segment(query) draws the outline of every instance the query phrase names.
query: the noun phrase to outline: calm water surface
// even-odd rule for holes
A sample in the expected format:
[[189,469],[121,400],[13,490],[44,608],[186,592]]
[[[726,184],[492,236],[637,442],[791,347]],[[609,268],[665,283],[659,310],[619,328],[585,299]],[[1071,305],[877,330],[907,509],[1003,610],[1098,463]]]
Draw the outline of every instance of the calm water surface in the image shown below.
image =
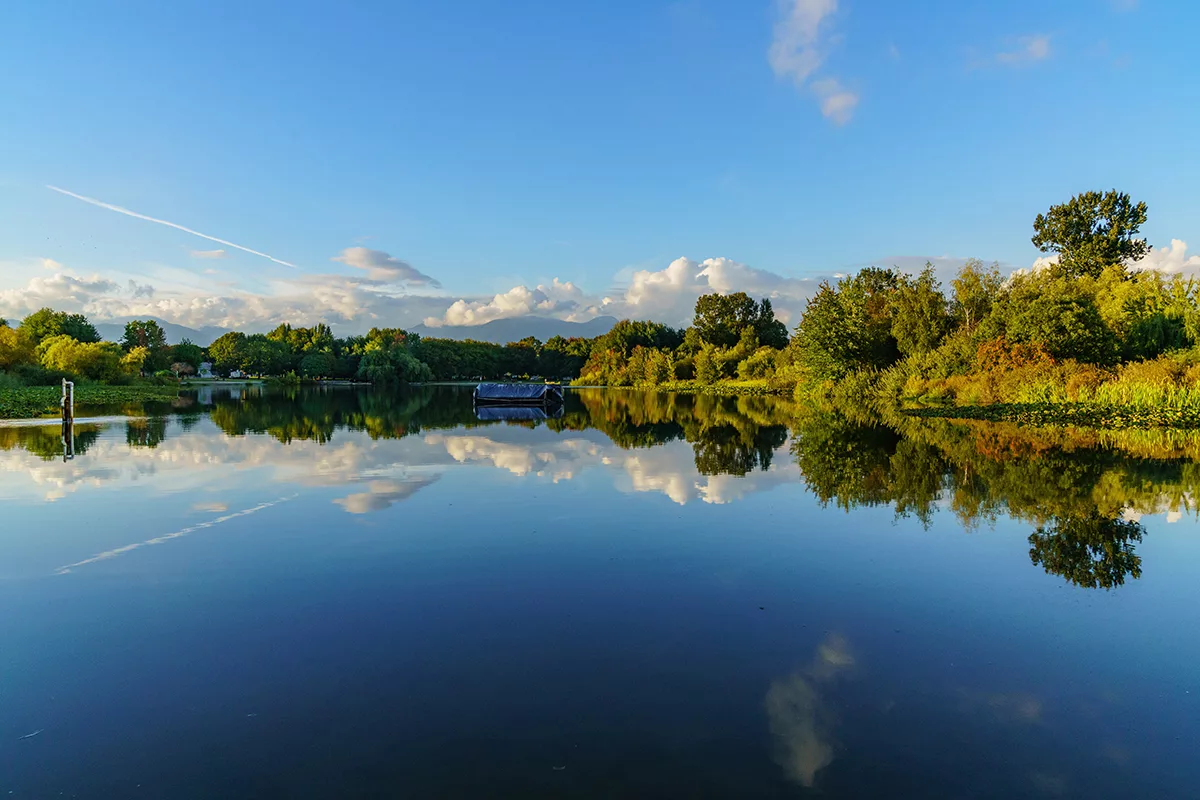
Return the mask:
[[618,390],[572,392],[559,419],[479,420],[463,389],[428,387],[397,396],[335,389],[270,395],[213,389],[146,418],[79,425],[73,459],[64,461],[56,427],[0,427],[0,796],[194,798],[471,797],[1200,798],[1200,532],[1196,518],[1200,440],[1183,434],[1059,431],[923,420],[852,420],[778,400],[675,397]]

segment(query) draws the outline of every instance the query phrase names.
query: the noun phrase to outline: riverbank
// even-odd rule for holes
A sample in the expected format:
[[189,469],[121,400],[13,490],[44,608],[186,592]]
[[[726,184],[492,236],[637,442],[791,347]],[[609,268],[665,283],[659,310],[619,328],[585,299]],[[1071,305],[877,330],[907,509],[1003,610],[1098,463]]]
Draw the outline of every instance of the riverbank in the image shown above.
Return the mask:
[[1172,428],[1179,429],[1200,429],[1200,410],[1187,408],[1121,406],[1081,402],[1064,403],[1003,403],[973,406],[943,406],[908,408],[900,409],[901,413],[914,417],[1012,422],[1031,425],[1064,425],[1106,429]]
[[[75,403],[77,411],[80,407],[105,406],[151,402],[169,402],[178,396],[179,390],[177,386],[151,386],[141,385],[121,386],[80,384],[75,388]],[[62,389],[57,386],[35,386],[0,389],[0,419],[25,419],[59,416]]]
[[725,380],[712,383],[702,383],[694,380],[670,381],[652,385],[609,387],[587,384],[572,384],[570,388],[598,388],[635,389],[643,391],[671,392],[685,394],[701,394],[723,396],[791,396],[794,391],[793,385],[780,385],[764,379],[763,380]]

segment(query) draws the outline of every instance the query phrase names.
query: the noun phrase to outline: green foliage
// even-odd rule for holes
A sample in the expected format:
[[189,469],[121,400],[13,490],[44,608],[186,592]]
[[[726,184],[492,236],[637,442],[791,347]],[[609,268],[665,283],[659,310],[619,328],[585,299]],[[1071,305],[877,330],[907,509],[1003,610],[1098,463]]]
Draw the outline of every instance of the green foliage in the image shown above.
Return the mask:
[[170,348],[170,361],[190,365],[194,371],[199,369],[200,365],[204,362],[204,352],[202,348],[185,338],[178,344]]
[[305,378],[313,379],[334,377],[337,366],[335,357],[329,352],[321,352],[310,352],[302,358],[299,365],[300,369],[299,374]]
[[43,308],[26,317],[19,326],[19,330],[34,348],[47,338],[65,335],[84,343],[96,343],[100,341],[100,337],[94,326],[81,314],[69,314],[65,312],[57,312],[49,308]]
[[1082,193],[1036,217],[1032,242],[1040,251],[1058,253],[1058,262],[1054,270],[1065,277],[1097,276],[1107,267],[1141,259],[1149,252],[1150,247],[1146,241],[1136,237],[1147,218],[1147,208],[1144,202],[1134,203],[1128,194],[1114,190],[1103,193],[1092,191]]
[[796,331],[797,361],[814,375],[824,379],[837,380],[857,369],[887,367],[898,359],[900,351],[892,330],[892,297],[901,285],[901,277],[892,270],[872,267],[863,270],[853,277],[842,279],[835,288],[824,282],[810,301]]
[[950,331],[952,326],[952,318],[948,304],[933,273],[933,266],[928,263],[916,279],[902,279],[890,297],[892,322],[891,333],[901,354],[908,355],[925,353],[935,348]]
[[246,340],[246,334],[239,332],[229,332],[219,337],[208,346],[208,353],[213,365],[213,372],[222,377],[227,377],[234,371],[240,369]]
[[5,326],[0,328],[0,369],[8,370],[22,364],[32,363],[34,359],[34,348],[26,334],[17,329]]
[[702,385],[711,385],[721,378],[720,367],[715,357],[716,347],[705,344],[694,358],[694,372],[696,382]]
[[1071,358],[1085,363],[1108,364],[1115,360],[1117,353],[1117,341],[1106,325],[1091,298],[1052,291],[1062,285],[1057,283],[1047,286],[1047,290],[1021,306],[1007,326],[1007,336],[1012,341],[1041,345],[1056,358]]
[[776,320],[770,300],[766,298],[758,304],[743,291],[727,295],[715,293],[703,295],[696,300],[693,324],[700,341],[719,347],[734,347],[745,329],[751,328],[762,343],[780,349],[787,345],[787,328]]
[[166,340],[165,333],[155,320],[133,320],[126,324],[123,337],[120,343],[121,347],[127,352],[136,347],[143,347],[151,351],[166,348]]
[[1003,279],[996,264],[987,267],[979,259],[968,259],[952,283],[953,291],[952,309],[954,317],[966,330],[971,331],[989,314],[994,304],[1003,291]]
[[64,373],[81,378],[99,381],[113,381],[121,374],[120,362],[122,353],[119,348],[111,343],[92,342],[88,343],[82,342],[66,334],[62,334],[42,340],[37,348],[39,362],[45,369]]

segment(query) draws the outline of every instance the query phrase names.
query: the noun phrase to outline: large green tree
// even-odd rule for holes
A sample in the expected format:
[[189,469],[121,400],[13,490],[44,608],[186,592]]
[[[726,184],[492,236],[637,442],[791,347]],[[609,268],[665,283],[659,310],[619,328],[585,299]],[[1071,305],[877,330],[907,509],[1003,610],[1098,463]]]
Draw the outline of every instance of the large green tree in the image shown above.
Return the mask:
[[224,334],[212,342],[208,347],[209,356],[213,364],[213,369],[216,374],[223,377],[228,377],[232,371],[241,369],[244,357],[246,338],[245,334],[237,331]]
[[36,346],[46,339],[54,336],[65,335],[85,344],[99,342],[101,338],[95,327],[81,314],[69,314],[65,312],[57,312],[50,308],[42,308],[26,317],[18,327],[31,344]]
[[952,282],[953,294],[952,309],[956,320],[968,331],[973,330],[988,314],[1002,292],[1004,281],[996,264],[988,266],[978,259],[968,259]]
[[788,339],[786,326],[776,320],[770,299],[755,302],[745,291],[729,294],[710,293],[700,296],[695,303],[693,326],[702,342],[719,347],[732,347],[737,344],[746,328],[752,328],[761,344],[777,348],[785,347]]
[[743,328],[756,326],[759,318],[759,306],[745,291],[729,294],[710,293],[700,296],[695,304],[693,325],[704,342],[719,347],[732,347],[737,343]]
[[150,372],[166,369],[171,360],[171,354],[167,344],[165,332],[155,320],[133,320],[126,324],[120,346],[127,353],[136,348],[145,348],[148,354],[143,365],[143,371]]
[[173,362],[181,363],[190,365],[194,370],[198,370],[200,365],[204,359],[203,349],[185,337],[180,343],[170,348],[170,357]]
[[1104,193],[1093,191],[1081,193],[1065,203],[1051,207],[1046,214],[1040,214],[1035,218],[1032,243],[1042,251],[1059,255],[1056,271],[1068,277],[1084,275],[1098,276],[1106,266],[1139,260],[1149,252],[1150,246],[1145,239],[1137,238],[1141,226],[1147,220],[1147,205],[1143,202],[1134,203],[1128,194],[1112,190]]
[[932,265],[928,263],[916,279],[903,279],[891,296],[892,334],[902,355],[910,355],[924,353],[934,349],[950,331],[952,326],[952,319],[947,301],[934,274]]
[[870,267],[862,270],[855,276],[842,279],[834,288],[824,281],[809,302],[797,330],[794,342],[797,361],[815,378],[823,380],[837,380],[856,370],[887,367],[899,358],[900,351],[892,330],[891,299],[901,285],[901,276],[893,270]]

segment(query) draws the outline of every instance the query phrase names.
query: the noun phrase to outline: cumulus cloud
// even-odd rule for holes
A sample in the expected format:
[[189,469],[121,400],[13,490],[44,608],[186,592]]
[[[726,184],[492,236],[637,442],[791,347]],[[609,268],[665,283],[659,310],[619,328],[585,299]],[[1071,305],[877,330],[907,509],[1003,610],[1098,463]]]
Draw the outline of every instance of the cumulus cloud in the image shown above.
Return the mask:
[[190,255],[195,258],[206,259],[224,259],[228,257],[228,252],[224,249],[214,249],[212,250],[191,250]]
[[819,280],[792,278],[754,268],[727,258],[713,258],[697,261],[685,257],[676,259],[660,270],[641,270],[632,274],[627,288],[604,295],[587,295],[572,283],[555,281],[535,287],[518,286],[485,300],[457,300],[439,317],[426,318],[425,325],[477,325],[494,320],[528,315],[551,316],[572,321],[585,321],[601,315],[653,320],[679,325],[691,320],[696,299],[703,294],[715,292],[726,294],[743,290],[753,297],[770,297],[780,320],[786,323],[796,318],[817,286]]
[[409,264],[383,251],[357,246],[344,249],[341,254],[332,259],[353,268],[365,271],[369,280],[385,283],[405,283],[415,285],[427,285],[436,288],[440,287],[440,283],[429,276],[424,274]]
[[0,291],[0,316],[22,316],[47,306],[63,310],[80,311],[102,296],[120,292],[120,286],[114,282],[95,275],[90,278],[83,278],[61,272],[49,277],[32,277],[25,287]]
[[1154,248],[1142,259],[1129,265],[1134,270],[1153,270],[1169,274],[1184,274],[1191,275],[1200,274],[1200,255],[1187,256],[1188,243],[1179,239],[1172,239],[1169,245],[1159,248]]
[[751,267],[727,258],[711,258],[699,262],[686,258],[678,258],[660,271],[643,270],[634,273],[628,288],[621,294],[602,298],[591,310],[620,317],[632,317],[681,324],[691,319],[696,298],[703,294],[717,292],[725,294],[743,291],[753,296],[770,298],[778,317],[785,323],[797,318],[807,300],[815,292],[819,281],[811,278],[791,278]]
[[47,277],[33,277],[23,286],[0,290],[0,317],[19,318],[46,305],[73,313],[85,313],[95,321],[130,316],[153,316],[191,327],[212,326],[251,331],[267,330],[281,323],[310,324],[320,321],[357,330],[373,326],[412,324],[425,316],[443,313],[451,300],[442,297],[397,295],[364,279],[333,275],[314,275],[272,282],[267,293],[238,292],[207,294],[190,290],[175,290],[129,281],[124,286],[96,275],[86,279],[66,271]]
[[555,280],[549,285],[540,285],[533,289],[523,286],[514,287],[506,292],[494,295],[490,300],[471,301],[460,299],[454,302],[441,317],[430,317],[425,320],[425,324],[434,327],[442,325],[480,325],[494,320],[528,315],[549,316],[569,316],[582,305],[583,293],[573,283]]
[[772,41],[768,51],[768,61],[777,76],[791,79],[798,89],[809,88],[816,96],[823,115],[839,126],[849,121],[858,102],[858,95],[844,88],[836,78],[829,77],[809,83],[825,61],[830,44],[829,23],[837,8],[837,0],[784,0],[780,5],[780,15],[774,27]]
[[[1188,245],[1184,240],[1172,239],[1169,245],[1159,248],[1152,248],[1146,256],[1139,261],[1127,263],[1127,268],[1136,271],[1155,271],[1168,275],[1200,276],[1200,255],[1188,255]],[[1036,272],[1057,264],[1060,258],[1059,254],[1037,257],[1028,271]],[[1027,270],[1016,270],[1016,274]]]
[[1050,35],[1029,35],[1018,38],[1014,49],[997,53],[995,58],[998,63],[1009,66],[1019,66],[1041,61],[1049,57],[1051,52]]

